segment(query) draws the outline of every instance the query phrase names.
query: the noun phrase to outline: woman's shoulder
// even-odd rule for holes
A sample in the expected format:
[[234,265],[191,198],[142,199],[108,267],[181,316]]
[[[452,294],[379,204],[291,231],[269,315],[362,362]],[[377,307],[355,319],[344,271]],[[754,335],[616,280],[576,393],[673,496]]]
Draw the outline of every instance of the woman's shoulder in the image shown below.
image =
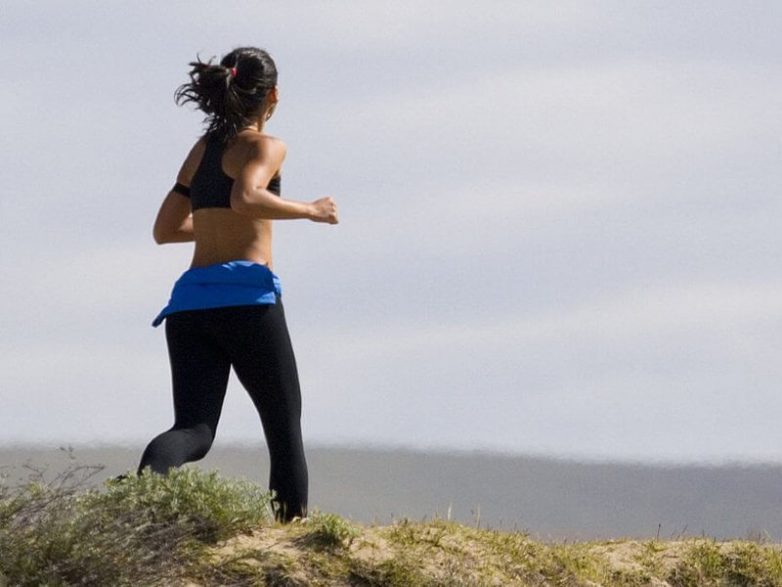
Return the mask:
[[272,148],[287,148],[283,140],[277,137],[268,134],[256,132],[248,132],[237,135],[237,139],[244,141],[248,145]]
[[287,145],[280,139],[271,135],[254,132],[252,133],[244,133],[240,138],[245,146],[248,159],[263,159],[270,157],[273,159],[283,159],[287,153]]

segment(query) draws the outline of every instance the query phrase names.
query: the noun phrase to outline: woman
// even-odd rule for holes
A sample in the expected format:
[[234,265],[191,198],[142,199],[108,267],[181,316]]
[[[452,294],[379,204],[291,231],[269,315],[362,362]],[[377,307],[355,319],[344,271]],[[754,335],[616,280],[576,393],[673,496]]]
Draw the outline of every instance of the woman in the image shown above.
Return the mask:
[[169,303],[153,323],[156,327],[164,320],[172,374],[175,415],[174,427],[153,439],[142,456],[139,472],[148,467],[158,474],[205,456],[214,440],[231,366],[251,397],[261,419],[270,455],[270,489],[276,493],[273,503],[276,519],[286,522],[307,514],[308,477],[300,427],[301,397],[295,361],[283,311],[279,278],[272,272],[272,219],[303,219],[332,224],[338,223],[336,204],[329,196],[309,203],[280,199],[280,171],[287,149],[282,141],[263,133],[264,124],[272,115],[279,100],[276,65],[264,50],[248,47],[232,50],[216,65],[199,61],[191,64],[190,81],[176,90],[177,104],[192,102],[206,114],[207,132],[192,148],[179,171],[175,185],[163,201],[154,225],[153,235],[158,244],[195,241],[191,266],[175,284]]

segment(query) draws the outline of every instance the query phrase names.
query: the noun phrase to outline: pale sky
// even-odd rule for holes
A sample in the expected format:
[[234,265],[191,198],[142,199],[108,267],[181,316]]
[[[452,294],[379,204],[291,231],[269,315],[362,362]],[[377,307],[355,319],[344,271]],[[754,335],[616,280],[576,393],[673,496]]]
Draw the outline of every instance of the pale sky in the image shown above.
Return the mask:
[[[200,112],[174,106],[173,91],[187,79],[188,62],[252,44],[269,50],[278,64],[281,103],[267,130],[288,143],[282,195],[303,201],[331,194],[340,205],[341,223],[334,227],[300,221],[276,222],[274,270],[282,279],[286,312],[302,379],[304,442],[513,452],[584,458],[696,461],[753,460],[782,461],[782,234],[779,230],[782,140],[782,5],[778,2],[275,2],[1,2],[0,7],[3,193],[0,197],[0,443],[144,443],[173,423],[164,330],[149,326],[189,261],[192,245],[155,246],[150,234],[154,216],[184,157],[202,130]],[[249,399],[233,378],[216,442],[261,441],[260,423]]]

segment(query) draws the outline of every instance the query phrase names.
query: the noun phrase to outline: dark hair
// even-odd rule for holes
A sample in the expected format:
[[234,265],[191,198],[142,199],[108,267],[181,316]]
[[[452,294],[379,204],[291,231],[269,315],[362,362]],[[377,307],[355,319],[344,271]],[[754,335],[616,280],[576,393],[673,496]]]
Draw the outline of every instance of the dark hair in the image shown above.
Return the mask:
[[253,47],[241,47],[233,50],[222,58],[219,65],[212,63],[212,59],[205,63],[198,56],[196,62],[191,62],[190,82],[182,85],[174,92],[177,105],[193,102],[206,114],[204,122],[207,126],[206,134],[224,141],[233,136],[243,127],[248,125],[259,113],[269,92],[277,83],[277,68],[271,56],[264,50]]

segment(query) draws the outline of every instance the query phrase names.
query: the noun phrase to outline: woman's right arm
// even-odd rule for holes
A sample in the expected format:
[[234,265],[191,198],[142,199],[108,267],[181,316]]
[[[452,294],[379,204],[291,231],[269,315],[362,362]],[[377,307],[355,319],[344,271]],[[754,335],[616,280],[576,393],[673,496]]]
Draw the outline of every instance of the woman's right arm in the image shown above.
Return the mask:
[[247,160],[233,184],[230,199],[231,208],[237,213],[259,219],[306,219],[333,224],[338,222],[336,205],[333,199],[329,197],[319,199],[309,203],[283,199],[266,189],[269,182],[280,169],[286,154],[286,146],[282,141],[264,135],[251,144]]
[[[192,242],[194,238],[191,211],[191,203],[188,197],[172,189],[163,200],[153,227],[153,236],[156,243],[160,244],[184,242]],[[202,138],[191,149],[181,167],[177,176],[176,182],[182,186],[189,187],[205,150],[205,142]]]

